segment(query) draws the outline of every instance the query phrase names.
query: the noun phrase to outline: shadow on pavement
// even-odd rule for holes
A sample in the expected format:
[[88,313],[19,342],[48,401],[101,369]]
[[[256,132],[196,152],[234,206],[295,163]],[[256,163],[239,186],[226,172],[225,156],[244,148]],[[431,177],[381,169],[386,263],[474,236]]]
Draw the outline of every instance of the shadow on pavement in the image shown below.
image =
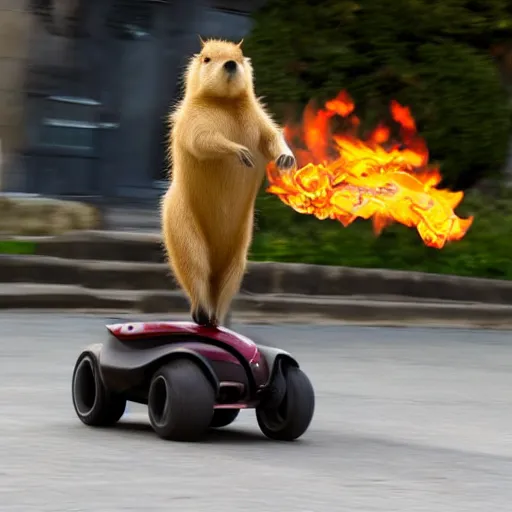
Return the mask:
[[[220,443],[233,444],[242,443],[246,445],[249,443],[272,443],[273,441],[265,437],[259,432],[226,427],[222,429],[211,429],[203,440],[195,443],[208,443],[213,442],[217,444]],[[157,439],[156,435],[152,429],[150,424],[142,421],[127,420],[123,420],[110,430],[118,430],[129,433],[138,433],[149,434]]]

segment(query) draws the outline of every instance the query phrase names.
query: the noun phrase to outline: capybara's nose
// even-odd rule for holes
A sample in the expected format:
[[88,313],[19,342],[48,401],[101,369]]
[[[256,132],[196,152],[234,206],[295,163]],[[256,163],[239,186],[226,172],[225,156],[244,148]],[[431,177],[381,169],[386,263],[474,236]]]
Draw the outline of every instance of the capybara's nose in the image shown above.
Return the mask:
[[233,73],[235,72],[237,68],[237,64],[235,61],[231,60],[226,62],[225,62],[224,66],[225,70],[229,72],[229,73]]

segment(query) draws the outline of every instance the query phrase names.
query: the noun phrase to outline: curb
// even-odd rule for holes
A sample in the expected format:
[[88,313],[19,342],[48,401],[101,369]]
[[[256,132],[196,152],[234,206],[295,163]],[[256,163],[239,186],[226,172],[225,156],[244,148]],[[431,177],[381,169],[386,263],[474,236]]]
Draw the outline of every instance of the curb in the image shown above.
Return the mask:
[[[354,299],[334,298],[315,298],[300,296],[239,295],[235,300],[233,306],[233,315],[248,314],[264,317],[276,317],[283,316],[297,323],[309,322],[312,317],[330,321],[387,324],[427,323],[452,324],[456,323],[484,327],[512,327],[512,306],[446,302],[424,302],[382,301],[365,298]],[[179,292],[127,292],[123,290],[112,290],[101,292],[74,286],[20,285],[18,286],[0,286],[0,309],[87,310],[112,310],[153,314],[161,314],[180,313],[188,315],[189,309],[188,300]]]

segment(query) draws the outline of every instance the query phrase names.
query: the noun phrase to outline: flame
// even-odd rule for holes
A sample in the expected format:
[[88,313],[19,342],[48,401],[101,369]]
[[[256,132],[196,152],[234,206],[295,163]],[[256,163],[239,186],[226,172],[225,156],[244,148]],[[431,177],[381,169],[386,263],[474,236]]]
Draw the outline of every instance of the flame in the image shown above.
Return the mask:
[[[461,219],[453,212],[463,198],[463,193],[435,188],[441,181],[440,168],[428,165],[429,155],[425,141],[418,135],[415,121],[409,108],[393,100],[390,105],[391,118],[399,127],[401,142],[391,142],[391,128],[382,122],[363,140],[356,135],[361,121],[354,113],[355,104],[345,90],[335,98],[326,102],[323,109],[315,109],[311,103],[305,108],[302,126],[285,125],[284,137],[296,156],[298,169],[287,172],[279,171],[273,161],[267,168],[269,183],[268,192],[276,195],[286,204],[300,213],[313,215],[319,219],[335,219],[347,228],[357,217],[372,219],[374,234],[379,235],[384,228],[395,222],[416,228],[425,245],[441,249],[449,241],[460,240],[467,232],[474,218]],[[342,134],[332,133],[331,122],[334,117],[340,118],[346,128]]]

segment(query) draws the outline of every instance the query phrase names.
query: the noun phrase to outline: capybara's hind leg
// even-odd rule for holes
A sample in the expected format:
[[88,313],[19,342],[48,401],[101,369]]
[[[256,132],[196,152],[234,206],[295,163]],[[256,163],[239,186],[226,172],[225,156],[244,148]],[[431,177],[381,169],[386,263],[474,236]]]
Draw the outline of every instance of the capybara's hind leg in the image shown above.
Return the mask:
[[202,237],[190,222],[179,222],[175,220],[180,217],[174,208],[173,212],[177,217],[165,219],[165,206],[164,204],[163,234],[164,242],[168,257],[170,267],[179,285],[188,297],[191,308],[191,316],[195,322],[204,325],[208,324],[212,311],[210,296],[210,269],[207,246]]
[[169,262],[178,283],[189,299],[191,316],[195,322],[201,325],[207,325],[212,312],[211,311],[208,262],[205,254],[201,255],[192,250],[192,247],[188,247],[189,241],[180,240],[179,249],[176,250],[175,245],[169,252]]
[[220,324],[223,324],[230,309],[231,303],[234,297],[239,291],[245,270],[245,266],[246,260],[244,254],[240,254],[232,259],[228,267],[216,277],[212,291],[212,296],[214,315],[215,320]]

